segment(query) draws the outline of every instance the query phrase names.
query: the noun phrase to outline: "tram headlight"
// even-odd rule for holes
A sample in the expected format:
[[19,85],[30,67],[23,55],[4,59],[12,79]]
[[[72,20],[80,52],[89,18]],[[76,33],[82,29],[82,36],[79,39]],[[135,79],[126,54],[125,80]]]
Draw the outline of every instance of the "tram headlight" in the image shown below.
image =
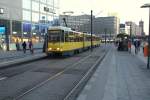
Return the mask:
[[57,50],[60,50],[60,48],[57,48]]
[[53,49],[52,48],[48,48],[49,51]]

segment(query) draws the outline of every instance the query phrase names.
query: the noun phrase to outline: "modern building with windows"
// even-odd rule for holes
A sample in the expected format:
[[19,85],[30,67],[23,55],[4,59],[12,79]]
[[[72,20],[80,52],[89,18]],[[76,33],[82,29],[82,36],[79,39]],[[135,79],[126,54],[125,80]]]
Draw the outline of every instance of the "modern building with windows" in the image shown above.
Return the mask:
[[106,35],[107,39],[113,38],[117,36],[118,33],[119,35],[119,27],[120,21],[118,17],[113,16],[109,16],[107,17],[99,17],[94,20],[94,24],[93,27],[94,33],[96,33],[100,34],[100,36],[104,38]]
[[132,36],[141,36],[142,34],[141,35],[141,30],[140,26],[136,24],[136,23],[131,21],[127,21],[126,23],[125,21],[126,26],[130,27],[128,29],[128,33]]
[[[119,26],[120,22],[119,18],[115,17],[116,16],[101,17],[97,17],[93,16],[93,33],[96,34],[97,34],[103,38],[105,38],[105,36],[108,38],[112,38],[116,36],[118,33],[119,35]],[[65,15],[60,15],[60,22],[62,26],[65,26],[65,24],[63,20],[64,17],[66,20],[67,26],[71,28],[77,30],[75,31],[80,31],[84,32],[91,33],[91,15],[81,15],[77,16]]]
[[126,34],[130,35],[130,26],[128,26],[125,24],[120,24],[119,34]]
[[84,25],[90,22],[91,16],[92,15],[81,15],[77,16],[65,15],[60,15],[59,18],[61,25],[62,26],[66,26],[64,20],[63,21],[64,17],[66,20],[67,26],[73,29],[74,30],[78,31],[82,31],[82,32],[86,30],[84,28],[86,27],[83,27]]
[[35,42],[42,41],[42,38],[47,31],[47,27],[52,26],[50,25],[56,24],[53,22],[56,22],[58,18],[59,10],[59,0],[12,0],[14,1],[8,0],[1,0],[0,3],[0,45],[2,45],[2,43],[6,43],[7,44],[7,48],[9,48],[9,44],[11,43],[15,43],[16,41],[20,42],[25,41],[27,41],[31,39]]

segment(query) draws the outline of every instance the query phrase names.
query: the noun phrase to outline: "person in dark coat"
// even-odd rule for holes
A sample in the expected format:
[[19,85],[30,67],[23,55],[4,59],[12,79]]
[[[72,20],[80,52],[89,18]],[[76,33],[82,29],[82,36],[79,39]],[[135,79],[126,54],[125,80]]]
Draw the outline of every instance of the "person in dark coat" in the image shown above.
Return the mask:
[[138,52],[138,41],[136,39],[134,42],[135,52],[136,55]]
[[31,40],[29,43],[29,49],[32,54],[33,54],[33,44]]
[[26,44],[25,40],[22,44],[24,54],[25,52],[26,54]]
[[17,39],[16,44],[16,50],[19,51],[20,49],[19,43]]

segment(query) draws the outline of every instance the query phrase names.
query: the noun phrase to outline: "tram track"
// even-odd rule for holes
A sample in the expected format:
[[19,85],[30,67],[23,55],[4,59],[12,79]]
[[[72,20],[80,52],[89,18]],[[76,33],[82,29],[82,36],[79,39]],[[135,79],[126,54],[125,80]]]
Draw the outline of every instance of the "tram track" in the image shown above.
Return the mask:
[[86,59],[92,55],[89,55],[83,58],[83,59],[78,62],[74,63],[71,67],[65,67],[67,68],[63,70],[51,77],[44,81],[39,84],[38,84],[24,93],[14,98],[13,100],[20,100],[18,99],[29,93],[35,89],[40,87],[41,86],[42,86],[48,82],[49,81],[55,78],[60,76],[61,75],[66,71],[72,68],[73,67],[74,67],[78,64],[85,60]]
[[[78,61],[84,57],[88,55],[86,53],[88,52],[84,52],[84,53],[79,54],[72,57],[64,58],[60,57],[62,58],[56,58],[56,57],[54,58],[50,57],[52,58],[48,58],[41,61],[36,61],[25,64],[26,65],[16,66],[10,67],[3,69],[0,70],[1,76],[4,76],[2,77],[2,81],[0,81],[0,83],[3,82],[5,83],[0,84],[0,88],[1,90],[1,86],[6,83],[4,81],[10,80],[24,73],[29,72],[35,72],[35,71],[40,69],[45,66],[49,66],[50,70],[52,66],[58,66],[62,65],[57,63],[60,62],[60,63],[64,64],[64,67],[60,68],[61,69],[60,71],[66,68],[67,67],[71,66],[72,64]],[[17,94],[10,95],[12,94],[8,94],[7,96],[4,96],[4,98],[1,98],[2,96],[0,95],[0,100],[13,100],[14,96],[12,96]],[[43,79],[38,80],[38,82],[44,81],[51,76],[52,77],[56,74],[58,73],[52,73],[52,76],[51,74],[48,76],[47,76]],[[30,86],[25,87],[24,86],[25,90],[29,90],[38,83],[36,81],[36,84]],[[26,92],[24,90],[24,89],[20,91]],[[66,62],[64,63],[61,62]],[[0,92],[1,93],[4,91]],[[42,65],[44,66],[41,66]]]
[[[64,73],[68,72],[66,73],[70,72],[69,73],[73,71],[73,69],[79,66],[80,64],[81,66],[81,63],[85,61],[85,63],[89,64],[87,63],[89,62],[85,60],[89,59],[89,61],[91,60],[88,58],[92,57],[91,58],[94,56],[90,55],[85,55],[87,56],[83,55],[85,56],[82,55],[80,59],[76,60],[76,61],[65,65],[64,67],[60,68],[60,69],[57,73],[49,74],[50,75],[46,77],[48,78],[45,78],[40,81],[29,88],[26,88],[26,90],[20,93],[15,94],[7,96],[1,99],[4,100],[23,100],[21,99],[27,95],[32,94],[32,92],[36,91],[37,90],[50,82],[58,78],[58,80],[60,76],[61,78],[64,74]],[[75,57],[71,59],[75,59],[81,56],[78,55]],[[40,72],[34,69],[32,69],[32,71],[36,72]],[[79,70],[78,74],[80,72],[80,68]],[[49,70],[53,70],[52,68]],[[62,60],[61,64],[63,62]],[[52,62],[55,63],[57,62]],[[43,73],[42,70],[41,72]],[[38,69],[39,71],[39,68]],[[87,69],[86,70],[87,72]],[[84,73],[85,75],[85,72]]]

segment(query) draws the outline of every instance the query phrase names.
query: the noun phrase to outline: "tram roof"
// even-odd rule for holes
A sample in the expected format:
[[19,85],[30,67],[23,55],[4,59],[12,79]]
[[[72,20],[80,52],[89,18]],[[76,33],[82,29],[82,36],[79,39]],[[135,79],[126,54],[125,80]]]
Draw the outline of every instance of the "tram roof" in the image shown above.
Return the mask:
[[71,28],[67,27],[59,26],[54,26],[47,28],[50,30],[55,30],[55,29],[67,31],[72,31]]

